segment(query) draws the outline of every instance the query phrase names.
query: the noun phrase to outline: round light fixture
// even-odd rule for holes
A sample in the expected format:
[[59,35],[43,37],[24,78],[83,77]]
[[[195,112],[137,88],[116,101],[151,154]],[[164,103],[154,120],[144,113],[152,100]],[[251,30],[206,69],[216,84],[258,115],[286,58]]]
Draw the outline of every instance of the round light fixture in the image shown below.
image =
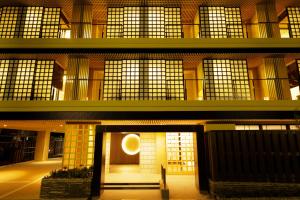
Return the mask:
[[130,155],[134,155],[140,152],[140,139],[138,135],[134,134],[127,134],[122,140],[122,149],[126,154]]

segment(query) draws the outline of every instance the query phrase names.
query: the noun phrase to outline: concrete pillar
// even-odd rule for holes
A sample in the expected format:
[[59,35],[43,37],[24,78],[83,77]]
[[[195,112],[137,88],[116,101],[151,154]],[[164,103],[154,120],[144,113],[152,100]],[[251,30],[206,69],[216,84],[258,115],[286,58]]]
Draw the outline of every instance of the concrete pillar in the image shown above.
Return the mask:
[[261,38],[280,38],[280,32],[279,25],[277,17],[276,4],[275,0],[265,0],[260,3],[256,4],[256,13],[260,39]]
[[38,161],[44,161],[48,159],[48,155],[50,139],[50,131],[39,131],[37,135],[36,145],[35,154],[35,160]]
[[205,124],[204,126],[204,130],[205,132],[209,131],[218,130],[235,130],[235,124]]
[[[70,55],[68,64],[67,73],[67,77],[65,93],[65,100],[88,100],[88,93],[89,65],[89,61],[88,57],[83,56],[79,55]],[[88,3],[84,0],[74,0],[73,3],[72,26],[71,38],[92,38],[92,5]]]

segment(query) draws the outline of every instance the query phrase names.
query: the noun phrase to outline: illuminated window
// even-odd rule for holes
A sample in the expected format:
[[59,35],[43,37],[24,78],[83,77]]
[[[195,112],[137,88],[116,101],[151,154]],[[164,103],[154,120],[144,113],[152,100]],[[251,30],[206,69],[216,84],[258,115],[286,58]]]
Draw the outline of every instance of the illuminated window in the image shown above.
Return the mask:
[[300,38],[300,7],[289,7],[288,9],[287,7],[288,16],[290,31],[290,37],[293,38]]
[[235,130],[259,130],[259,125],[236,125],[235,128]]
[[286,125],[263,125],[262,128],[264,130],[286,130]]
[[167,170],[168,174],[192,174],[194,171],[194,160],[193,133],[166,133],[166,137],[167,159]]
[[200,7],[200,37],[205,38],[244,38],[243,31],[242,21],[241,17],[240,8],[235,8],[215,7]]
[[0,38],[59,38],[60,16],[60,8],[55,8],[33,7],[2,7],[1,11],[0,26]]
[[[54,60],[0,60],[0,100],[53,100],[53,95],[52,90],[55,88],[60,89],[63,87],[58,84],[63,80],[58,81],[58,79],[62,79],[62,76],[58,76],[57,74],[61,74],[63,70],[60,67],[56,66]],[[54,73],[55,68],[59,72]]]
[[115,60],[113,61],[106,61],[105,64],[104,93],[104,100],[154,100],[164,100],[168,99],[177,100],[184,100],[184,91],[183,68],[182,61],[178,60]]
[[122,8],[108,8],[107,37],[110,38],[166,38],[181,38],[181,27],[180,12],[180,8],[149,7],[126,7]]
[[247,63],[246,60],[238,60],[216,59],[205,59],[203,62],[204,75],[205,81],[205,98],[208,100],[250,100],[250,93],[248,73]]

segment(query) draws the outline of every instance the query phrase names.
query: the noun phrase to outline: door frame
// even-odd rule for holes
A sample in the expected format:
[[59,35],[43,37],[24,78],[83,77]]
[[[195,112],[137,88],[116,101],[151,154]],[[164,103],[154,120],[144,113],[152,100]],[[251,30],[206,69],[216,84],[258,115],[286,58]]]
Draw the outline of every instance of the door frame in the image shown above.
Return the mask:
[[105,168],[105,142],[105,138],[106,132],[195,132],[194,145],[195,169],[195,182],[198,189],[200,191],[206,192],[209,191],[209,167],[207,147],[206,140],[204,132],[204,125],[97,125],[95,134],[94,157],[94,164],[92,181],[91,186],[91,196],[98,196],[102,193],[101,186],[104,182]]

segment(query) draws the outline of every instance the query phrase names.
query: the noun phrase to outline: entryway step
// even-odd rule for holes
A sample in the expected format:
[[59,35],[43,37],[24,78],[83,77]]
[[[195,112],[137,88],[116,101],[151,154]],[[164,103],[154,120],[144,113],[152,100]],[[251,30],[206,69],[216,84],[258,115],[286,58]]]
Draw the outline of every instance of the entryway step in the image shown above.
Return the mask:
[[109,190],[125,190],[129,189],[138,190],[155,190],[160,189],[160,184],[155,182],[156,183],[152,183],[146,182],[148,183],[104,183],[102,188],[100,189]]

